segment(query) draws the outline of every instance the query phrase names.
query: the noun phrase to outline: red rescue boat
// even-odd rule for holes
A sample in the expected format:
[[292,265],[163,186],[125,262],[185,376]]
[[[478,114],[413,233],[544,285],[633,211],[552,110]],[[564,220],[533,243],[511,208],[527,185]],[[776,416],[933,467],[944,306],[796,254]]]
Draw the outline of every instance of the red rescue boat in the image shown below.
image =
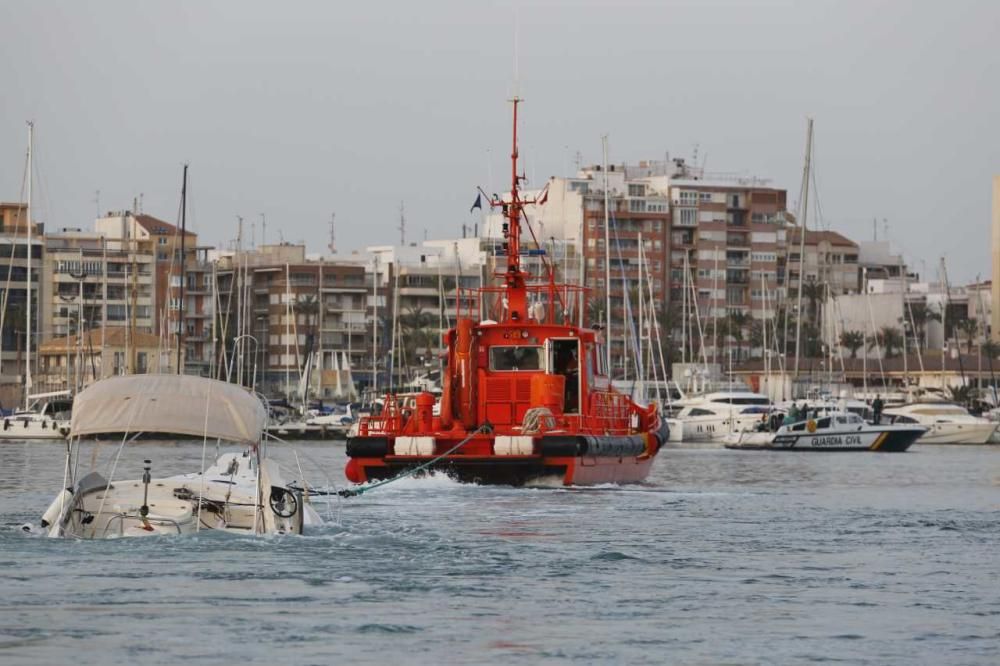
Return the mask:
[[508,197],[492,197],[491,206],[502,209],[507,267],[498,286],[460,291],[457,301],[457,325],[443,336],[447,351],[440,410],[435,410],[435,396],[423,392],[410,402],[388,394],[381,413],[361,419],[357,435],[348,440],[346,475],[351,482],[362,483],[390,478],[419,466],[442,471],[463,482],[520,485],[554,477],[566,485],[640,482],[645,479],[662,444],[667,440],[667,427],[655,404],[643,407],[613,388],[607,372],[602,334],[570,323],[571,304],[584,303],[585,287],[555,283],[553,268],[545,262],[546,275],[537,280],[522,269],[520,237],[524,206],[537,201],[519,196],[517,117],[519,98],[513,99],[512,187]]

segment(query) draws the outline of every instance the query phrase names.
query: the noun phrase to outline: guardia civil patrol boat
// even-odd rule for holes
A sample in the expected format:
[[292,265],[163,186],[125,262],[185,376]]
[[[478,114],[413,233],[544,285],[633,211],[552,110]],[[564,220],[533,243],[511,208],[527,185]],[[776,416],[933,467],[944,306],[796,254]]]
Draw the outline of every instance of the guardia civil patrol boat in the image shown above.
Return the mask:
[[818,451],[861,451],[904,452],[928,430],[923,426],[904,424],[871,425],[855,413],[844,411],[828,411],[779,427],[775,432],[759,431],[730,433],[724,441],[724,447],[732,449]]

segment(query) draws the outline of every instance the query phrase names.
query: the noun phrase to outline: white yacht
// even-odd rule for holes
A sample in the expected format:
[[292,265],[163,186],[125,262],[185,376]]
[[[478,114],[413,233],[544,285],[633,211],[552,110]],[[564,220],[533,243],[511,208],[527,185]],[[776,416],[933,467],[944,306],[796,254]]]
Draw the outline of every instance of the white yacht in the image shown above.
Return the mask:
[[1000,424],[985,418],[973,416],[963,407],[957,404],[948,402],[916,402],[897,407],[885,409],[882,417],[898,424],[918,424],[927,427],[929,431],[920,439],[921,443],[940,444],[985,444],[990,442]]
[[726,448],[739,449],[787,450],[834,451],[862,451],[903,452],[926,432],[926,428],[911,424],[889,425],[871,425],[857,414],[845,411],[825,413],[817,417],[804,419],[779,427],[776,432],[741,432],[728,435],[725,441]]
[[7,440],[64,440],[69,432],[69,423],[56,417],[50,406],[47,402],[40,409],[17,410],[11,414],[3,417],[0,427],[0,441]]
[[722,442],[729,433],[754,429],[771,411],[771,403],[767,396],[747,390],[729,390],[713,392],[676,401],[672,404],[676,411],[673,417],[666,419],[670,430],[669,441],[680,442]]

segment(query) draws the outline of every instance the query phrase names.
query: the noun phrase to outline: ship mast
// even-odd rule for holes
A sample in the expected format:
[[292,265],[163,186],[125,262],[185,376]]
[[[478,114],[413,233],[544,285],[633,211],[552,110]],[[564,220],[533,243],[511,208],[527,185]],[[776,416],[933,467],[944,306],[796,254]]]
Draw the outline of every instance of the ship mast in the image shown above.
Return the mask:
[[509,203],[498,200],[491,201],[491,207],[500,206],[506,220],[503,227],[507,258],[507,269],[504,275],[504,282],[506,286],[506,304],[505,321],[521,322],[527,320],[527,302],[526,275],[520,268],[520,223],[524,205],[534,203],[532,200],[521,200],[519,192],[519,183],[521,179],[517,171],[518,153],[517,128],[518,106],[522,100],[516,96],[511,101],[513,105],[513,132],[511,162],[511,190]]

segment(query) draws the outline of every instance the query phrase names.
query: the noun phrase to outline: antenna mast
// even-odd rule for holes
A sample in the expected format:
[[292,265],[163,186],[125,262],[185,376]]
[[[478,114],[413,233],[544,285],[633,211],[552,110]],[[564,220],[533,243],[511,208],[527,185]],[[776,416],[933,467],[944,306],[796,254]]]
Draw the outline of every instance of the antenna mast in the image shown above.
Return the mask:
[[400,245],[405,247],[405,215],[404,204],[401,200],[400,207],[400,221],[398,229],[400,232]]
[[336,254],[335,243],[335,213],[331,213],[329,225],[329,243],[328,247],[331,254]]
[[185,314],[186,249],[186,207],[187,185],[188,164],[184,163],[183,168],[181,199],[181,231],[180,260],[180,283],[177,338],[177,374],[183,374],[183,358]]

